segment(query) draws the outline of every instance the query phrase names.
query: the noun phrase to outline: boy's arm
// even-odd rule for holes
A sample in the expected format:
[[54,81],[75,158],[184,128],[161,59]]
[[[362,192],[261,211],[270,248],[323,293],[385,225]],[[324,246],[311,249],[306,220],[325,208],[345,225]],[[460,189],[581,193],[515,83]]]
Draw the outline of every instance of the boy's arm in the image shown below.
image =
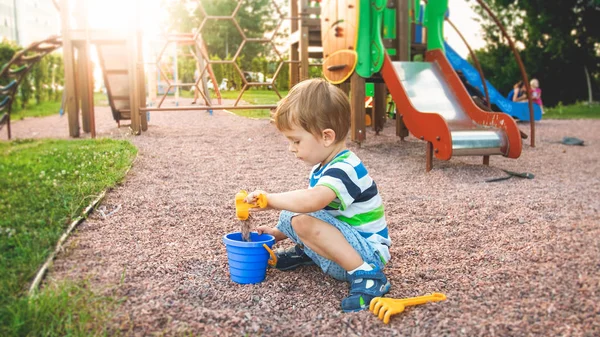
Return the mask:
[[323,209],[337,197],[333,190],[324,186],[316,186],[315,188],[309,189],[298,190],[280,193],[267,193],[267,203],[269,208],[281,210],[285,210],[298,213],[306,213],[315,212]]

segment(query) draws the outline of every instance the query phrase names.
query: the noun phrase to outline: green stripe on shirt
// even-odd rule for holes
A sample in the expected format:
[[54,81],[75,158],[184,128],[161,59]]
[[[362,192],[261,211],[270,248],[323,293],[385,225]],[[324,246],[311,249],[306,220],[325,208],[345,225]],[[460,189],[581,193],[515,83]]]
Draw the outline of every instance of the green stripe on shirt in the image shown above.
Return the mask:
[[339,209],[343,211],[346,209],[346,205],[345,204],[340,196],[340,192],[332,185],[327,183],[320,183],[316,185],[319,186],[325,186],[329,188],[334,192],[341,203],[341,207]]
[[366,213],[358,214],[350,218],[343,216],[337,216],[336,218],[347,223],[352,226],[358,226],[375,221],[382,218],[384,215],[384,208],[382,204],[379,207],[373,210]]
[[329,163],[328,162],[328,166],[333,164],[339,162],[343,161],[349,157],[350,157],[351,153],[350,151],[349,151],[345,153],[336,157]]

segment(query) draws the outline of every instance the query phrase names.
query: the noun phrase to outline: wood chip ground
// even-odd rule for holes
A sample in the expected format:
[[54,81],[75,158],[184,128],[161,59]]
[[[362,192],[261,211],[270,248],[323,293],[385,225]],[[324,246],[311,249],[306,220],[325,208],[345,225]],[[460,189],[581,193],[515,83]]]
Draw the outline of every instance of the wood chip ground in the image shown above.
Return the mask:
[[[395,136],[391,120],[380,136],[370,131],[363,146],[349,145],[362,159],[381,190],[392,239],[392,260],[385,272],[393,285],[389,297],[403,298],[435,292],[446,293],[447,301],[407,309],[385,325],[368,311],[346,314],[340,311],[340,300],[347,295],[348,285],[328,277],[313,266],[287,272],[268,270],[265,282],[254,285],[239,285],[230,281],[223,235],[241,229],[235,217],[234,196],[240,189],[253,190],[258,188],[275,192],[306,187],[309,169],[287,152],[286,141],[267,120],[245,119],[220,110],[211,115],[201,111],[152,112],[149,130],[140,136],[130,136],[127,125],[117,129],[108,108],[97,108],[97,136],[131,140],[139,149],[139,156],[122,185],[109,192],[102,203],[107,209],[121,209],[105,218],[95,212],[66,243],[69,248],[59,256],[46,282],[62,279],[88,279],[97,291],[126,297],[112,321],[111,330],[134,336],[171,335],[187,332],[203,336],[600,336],[600,120],[542,120],[536,124],[536,148],[531,148],[525,139],[521,157],[516,160],[492,156],[489,166],[482,166],[482,157],[459,157],[443,162],[435,160],[432,172],[425,173],[425,143],[410,136],[404,143]],[[68,137],[67,117],[56,116],[13,122],[14,138]],[[534,173],[534,180],[516,178],[488,184],[487,179],[505,176],[503,170]],[[264,212],[250,219],[252,226],[277,223],[277,214]],[[559,143],[565,135],[585,140],[586,146],[567,146]],[[520,129],[529,134],[529,124],[521,123]],[[0,138],[6,139],[6,130],[2,130]]]

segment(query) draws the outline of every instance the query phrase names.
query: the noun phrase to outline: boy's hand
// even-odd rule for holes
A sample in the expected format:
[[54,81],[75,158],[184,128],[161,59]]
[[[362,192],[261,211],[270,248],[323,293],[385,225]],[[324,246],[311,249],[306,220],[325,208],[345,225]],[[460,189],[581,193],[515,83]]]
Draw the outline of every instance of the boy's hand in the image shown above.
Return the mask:
[[256,228],[256,230],[259,235],[264,233],[265,234],[269,234],[275,236],[275,229],[271,227],[262,225]]
[[[254,205],[258,205],[258,200],[260,195],[264,195],[266,197],[267,192],[266,192],[262,190],[256,190],[248,194],[244,200],[246,203]],[[269,206],[267,201],[267,207],[263,208],[259,207],[253,208],[250,209],[251,212],[254,212],[269,209]]]

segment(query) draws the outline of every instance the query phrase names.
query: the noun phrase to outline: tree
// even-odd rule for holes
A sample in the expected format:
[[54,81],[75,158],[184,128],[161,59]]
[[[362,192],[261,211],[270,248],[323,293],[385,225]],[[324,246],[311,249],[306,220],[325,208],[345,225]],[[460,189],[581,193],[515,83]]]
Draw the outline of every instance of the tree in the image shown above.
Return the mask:
[[[538,78],[543,89],[543,100],[546,105],[554,105],[559,102],[568,103],[587,99],[587,89],[586,70],[591,75],[596,89],[600,81],[600,37],[597,33],[600,29],[600,6],[594,0],[567,0],[555,1],[533,0],[486,0],[487,4],[506,28],[520,50],[520,54],[530,78],[534,77]],[[483,10],[474,0],[470,0],[476,12],[480,16],[487,46],[484,50],[477,51],[476,55],[480,59],[486,77],[503,92],[508,92],[514,82],[520,78],[520,74],[507,42],[501,35],[501,31]]]
[[[235,16],[236,21],[247,39],[263,39],[266,33],[273,31],[279,19],[275,14],[275,10],[271,0],[241,0],[241,5]],[[202,28],[201,35],[207,45],[209,54],[222,59],[227,59],[229,55],[234,55],[242,43],[242,36],[232,20],[217,20],[212,18],[207,20]],[[168,6],[170,21],[170,31],[190,32],[198,28],[205,18],[200,7],[190,7],[184,0]],[[251,69],[253,58],[261,56],[270,58],[272,54],[272,47],[269,43],[249,41],[243,46],[242,53],[245,57],[241,63],[242,69]],[[231,16],[239,1],[233,0],[200,0],[202,7],[208,16]]]

